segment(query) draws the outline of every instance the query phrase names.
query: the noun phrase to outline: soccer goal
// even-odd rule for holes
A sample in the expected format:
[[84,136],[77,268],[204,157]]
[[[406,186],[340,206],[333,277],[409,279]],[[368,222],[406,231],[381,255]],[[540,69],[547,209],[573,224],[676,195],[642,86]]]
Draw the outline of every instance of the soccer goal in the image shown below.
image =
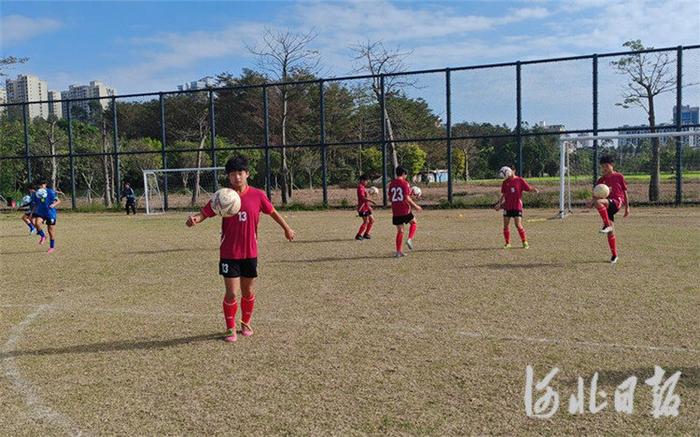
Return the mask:
[[205,168],[152,169],[143,170],[144,198],[146,214],[163,214],[167,209],[174,208],[179,209],[196,208],[204,206],[211,196],[224,181],[225,175],[224,167],[207,167]]
[[594,143],[596,140],[600,155],[611,153],[615,155],[618,169],[623,164],[632,165],[628,162],[654,139],[658,139],[661,147],[667,148],[675,145],[676,141],[680,141],[685,145],[696,147],[700,144],[700,131],[687,130],[685,131],[664,131],[652,133],[639,133],[563,136],[559,137],[560,164],[559,177],[559,217],[563,219],[572,212],[572,202],[586,196],[590,197],[593,167],[599,165],[594,160]]

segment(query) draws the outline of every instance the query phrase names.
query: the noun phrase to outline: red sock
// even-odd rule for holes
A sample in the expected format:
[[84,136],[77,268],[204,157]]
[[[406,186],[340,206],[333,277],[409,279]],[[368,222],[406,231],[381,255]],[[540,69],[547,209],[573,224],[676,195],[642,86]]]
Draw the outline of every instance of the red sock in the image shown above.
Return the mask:
[[417,223],[411,223],[409,229],[409,233],[408,237],[409,239],[413,239],[415,235],[417,228]]
[[368,235],[370,233],[373,223],[372,221],[369,221],[366,226],[365,235]]
[[250,324],[255,302],[255,295],[253,294],[248,297],[243,296],[241,299],[242,318],[242,322],[246,324]]
[[401,252],[402,251],[403,239],[403,231],[398,231],[396,235],[396,250],[397,252]]
[[508,227],[504,227],[503,229],[503,233],[505,241],[505,244],[510,244],[510,231]]
[[616,242],[616,238],[614,234],[610,233],[607,236],[610,249],[613,256],[617,256]]
[[235,298],[230,302],[224,298],[223,305],[223,311],[225,318],[226,325],[227,329],[235,329],[235,316],[238,308],[238,304]]
[[364,231],[365,232],[366,225],[363,221],[363,223],[360,227],[357,235],[363,235]]
[[603,207],[598,208],[598,211],[600,215],[603,220],[604,225],[607,227],[611,225],[608,214],[607,208],[603,206]]
[[527,241],[526,234],[526,233],[523,227],[518,227],[517,229],[520,236],[520,238],[523,243]]

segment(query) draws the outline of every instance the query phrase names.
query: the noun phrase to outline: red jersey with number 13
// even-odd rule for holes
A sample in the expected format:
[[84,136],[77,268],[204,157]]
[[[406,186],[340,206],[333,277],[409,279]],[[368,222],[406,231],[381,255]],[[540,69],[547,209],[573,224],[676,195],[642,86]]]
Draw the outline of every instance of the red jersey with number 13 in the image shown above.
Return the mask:
[[[275,209],[263,191],[249,186],[240,194],[241,202],[241,207],[238,213],[231,217],[222,218],[222,231],[220,249],[220,258],[236,260],[254,258],[258,257],[257,244],[257,229],[261,212],[270,215]],[[217,215],[211,207],[211,200],[201,211],[205,217],[213,217]]]
[[410,195],[410,191],[411,191],[409,183],[404,179],[397,178],[392,180],[389,186],[389,193],[392,209],[393,217],[405,216],[411,213],[411,207],[407,200]]
[[509,210],[522,211],[523,207],[522,198],[522,191],[531,191],[531,188],[525,180],[517,176],[503,180],[501,191],[504,196],[504,210],[508,211]]

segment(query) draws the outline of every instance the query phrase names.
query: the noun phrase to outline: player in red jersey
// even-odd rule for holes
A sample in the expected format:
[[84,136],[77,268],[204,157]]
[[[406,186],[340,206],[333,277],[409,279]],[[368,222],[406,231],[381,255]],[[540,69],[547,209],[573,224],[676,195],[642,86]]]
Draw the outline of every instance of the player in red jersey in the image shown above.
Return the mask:
[[369,180],[369,177],[364,174],[360,176],[357,191],[358,207],[357,205],[358,216],[362,218],[363,222],[358,231],[355,237],[355,240],[371,239],[370,232],[374,223],[371,205],[377,205],[373,200],[369,199],[366,187]]
[[[225,168],[231,188],[239,194],[241,201],[241,208],[235,216],[222,218],[222,231],[220,251],[219,273],[224,277],[225,291],[223,310],[227,329],[224,340],[231,342],[236,341],[235,317],[238,307],[236,296],[240,290],[242,311],[241,326],[241,335],[246,336],[252,335],[251,320],[255,301],[254,284],[257,273],[257,230],[260,213],[269,214],[283,229],[286,237],[290,242],[294,239],[295,233],[275,209],[263,191],[248,185],[247,180],[249,176],[247,157],[235,156],[227,161]],[[209,201],[200,212],[188,218],[186,223],[189,228],[216,215]]]
[[395,257],[403,257],[405,255],[402,249],[403,245],[404,225],[409,224],[409,232],[406,244],[409,249],[413,250],[414,245],[413,241],[417,228],[417,222],[411,211],[412,208],[418,211],[422,211],[421,207],[415,203],[411,197],[411,189],[407,179],[407,172],[404,168],[400,166],[396,168],[396,178],[392,180],[389,186],[389,194],[392,206],[393,222],[397,229],[396,240],[396,248]]
[[629,216],[630,211],[628,194],[626,181],[621,173],[614,171],[614,163],[611,156],[602,156],[599,162],[602,175],[595,183],[608,185],[610,192],[608,198],[604,199],[593,198],[589,205],[597,209],[603,221],[603,227],[599,232],[607,235],[608,242],[611,252],[611,257],[610,261],[613,265],[618,261],[618,255],[616,245],[616,239],[613,226],[614,216],[624,205],[625,208],[624,217]]
[[505,241],[504,248],[510,248],[510,231],[509,229],[510,219],[513,218],[521,240],[523,248],[528,249],[529,245],[525,231],[522,222],[523,209],[522,194],[525,191],[539,192],[539,190],[531,186],[522,178],[515,175],[515,171],[512,168],[506,167],[507,171],[502,170],[506,177],[503,182],[501,188],[501,196],[494,206],[496,210],[503,208],[503,234]]

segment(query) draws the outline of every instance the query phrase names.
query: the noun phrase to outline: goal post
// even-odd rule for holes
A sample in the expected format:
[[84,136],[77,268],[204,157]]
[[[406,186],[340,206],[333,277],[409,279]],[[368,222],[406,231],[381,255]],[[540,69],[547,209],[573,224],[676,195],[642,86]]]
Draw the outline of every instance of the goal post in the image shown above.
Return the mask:
[[[559,173],[559,217],[563,219],[572,211],[572,198],[571,183],[572,177],[577,177],[577,170],[581,170],[572,163],[572,156],[583,150],[588,151],[591,158],[593,154],[592,143],[597,142],[600,147],[607,145],[617,149],[621,141],[653,139],[678,139],[682,144],[686,143],[696,147],[700,144],[700,130],[689,130],[679,131],[665,130],[652,133],[607,134],[570,136],[560,136],[558,141],[560,158]],[[591,178],[594,167],[589,166],[585,171]],[[591,159],[589,163],[593,166],[599,165]]]
[[144,199],[146,214],[163,214],[166,210],[166,197],[168,209],[172,208],[181,209],[203,207],[209,199],[211,195],[224,181],[218,179],[225,176],[225,167],[201,167],[197,168],[155,169],[143,169]]

